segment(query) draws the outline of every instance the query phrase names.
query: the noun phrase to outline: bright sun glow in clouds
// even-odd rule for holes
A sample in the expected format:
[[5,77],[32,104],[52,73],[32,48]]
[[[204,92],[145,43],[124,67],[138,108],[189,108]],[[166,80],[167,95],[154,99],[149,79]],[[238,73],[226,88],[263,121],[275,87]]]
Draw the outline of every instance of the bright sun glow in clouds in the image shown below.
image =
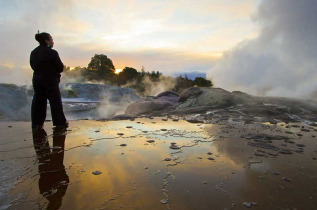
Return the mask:
[[116,69],[115,72],[115,74],[119,74],[122,70],[123,69]]

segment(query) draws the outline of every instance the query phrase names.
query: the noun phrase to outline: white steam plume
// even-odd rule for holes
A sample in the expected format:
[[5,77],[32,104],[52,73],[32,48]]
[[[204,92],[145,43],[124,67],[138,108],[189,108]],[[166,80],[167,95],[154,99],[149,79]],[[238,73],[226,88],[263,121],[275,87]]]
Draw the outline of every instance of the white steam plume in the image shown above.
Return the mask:
[[32,79],[33,71],[29,68],[18,68],[14,66],[10,66],[0,65],[0,83],[14,84],[19,85],[29,85],[32,83]]
[[158,81],[152,81],[149,76],[144,76],[140,82],[136,80],[134,80],[125,84],[124,87],[132,88],[136,90],[134,91],[138,91],[138,89],[134,87],[139,86],[144,86],[145,88],[143,92],[138,94],[148,96],[155,96],[162,92],[170,90],[172,90],[175,86],[176,85],[175,78],[166,76],[160,76]]
[[214,68],[208,72],[207,78],[213,80],[216,86],[231,90],[241,90],[252,94],[266,96],[264,95],[306,98],[312,97],[317,91],[317,29],[316,25],[317,21],[317,1],[313,0],[264,0],[260,5],[256,13],[255,18],[260,27],[260,32],[258,37],[252,40],[247,40],[241,43],[230,51],[226,52],[222,60],[218,62]]

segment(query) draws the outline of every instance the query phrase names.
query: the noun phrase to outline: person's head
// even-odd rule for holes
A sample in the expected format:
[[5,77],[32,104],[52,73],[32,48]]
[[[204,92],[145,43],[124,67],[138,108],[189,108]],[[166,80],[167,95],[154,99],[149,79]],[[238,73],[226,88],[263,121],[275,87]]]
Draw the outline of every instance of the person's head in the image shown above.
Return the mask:
[[40,45],[48,45],[51,49],[54,45],[53,39],[50,34],[43,32],[41,33],[37,33],[35,36],[36,41],[38,41]]

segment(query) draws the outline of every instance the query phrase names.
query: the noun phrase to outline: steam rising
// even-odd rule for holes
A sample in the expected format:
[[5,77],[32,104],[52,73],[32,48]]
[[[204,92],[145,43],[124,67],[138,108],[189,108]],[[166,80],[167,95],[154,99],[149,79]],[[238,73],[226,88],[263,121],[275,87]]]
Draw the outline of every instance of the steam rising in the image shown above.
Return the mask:
[[12,83],[18,85],[30,85],[32,81],[32,77],[33,71],[29,68],[18,68],[14,66],[10,66],[0,65],[0,83]]
[[211,70],[207,73],[207,78],[213,80],[216,86],[231,90],[241,90],[253,94],[265,96],[268,95],[273,96],[296,97],[306,98],[309,97],[316,97],[317,87],[317,76],[316,72],[317,64],[317,52],[316,48],[317,44],[317,15],[316,10],[317,6],[317,2],[313,0],[306,0],[302,1],[292,0],[268,0],[261,3],[255,16],[255,20],[260,24],[260,34],[256,39],[244,41],[231,50],[226,52],[222,60]]
[[135,101],[135,99],[133,99],[131,95],[124,95],[121,97],[120,97],[119,101],[114,103],[113,101],[112,101],[114,97],[116,97],[114,93],[102,93],[101,98],[101,105],[97,107],[98,114],[98,118],[110,118],[115,116],[116,115],[124,114],[126,109],[131,103]]
[[68,119],[73,120],[86,118],[91,119],[111,118],[116,115],[124,113],[128,105],[140,99],[135,93],[132,89],[113,86],[109,86],[100,84],[76,83],[68,83],[66,84],[61,84],[61,92],[63,97],[64,107],[65,112]]
[[175,84],[175,79],[171,77],[160,76],[158,81],[152,81],[149,76],[145,76],[141,81],[139,84],[137,81],[133,81],[123,86],[128,87],[134,87],[138,85],[141,85],[145,87],[145,91],[141,94],[143,95],[148,96],[155,96],[162,92],[169,90],[171,90],[175,87],[176,83]]

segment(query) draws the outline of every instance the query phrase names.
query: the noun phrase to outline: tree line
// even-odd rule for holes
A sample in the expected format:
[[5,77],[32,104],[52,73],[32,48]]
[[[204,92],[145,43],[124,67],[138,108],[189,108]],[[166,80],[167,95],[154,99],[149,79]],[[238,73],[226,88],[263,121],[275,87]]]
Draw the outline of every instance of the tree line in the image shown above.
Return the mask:
[[163,80],[169,79],[175,84],[172,90],[180,93],[182,91],[187,88],[196,86],[201,87],[211,87],[214,85],[211,81],[201,77],[197,77],[193,80],[189,79],[185,74],[184,78],[182,75],[176,78],[165,76],[159,71],[145,71],[144,67],[139,71],[132,67],[125,67],[122,71],[117,74],[115,72],[115,67],[113,64],[112,60],[105,55],[101,54],[97,54],[92,57],[90,62],[87,67],[76,67],[73,69],[65,66],[64,71],[66,77],[73,78],[80,78],[80,82],[85,82],[89,81],[94,82],[102,82],[111,85],[125,86],[130,87],[135,89],[137,93],[143,95],[147,87],[147,85],[143,82],[145,78],[154,83],[158,83]]

